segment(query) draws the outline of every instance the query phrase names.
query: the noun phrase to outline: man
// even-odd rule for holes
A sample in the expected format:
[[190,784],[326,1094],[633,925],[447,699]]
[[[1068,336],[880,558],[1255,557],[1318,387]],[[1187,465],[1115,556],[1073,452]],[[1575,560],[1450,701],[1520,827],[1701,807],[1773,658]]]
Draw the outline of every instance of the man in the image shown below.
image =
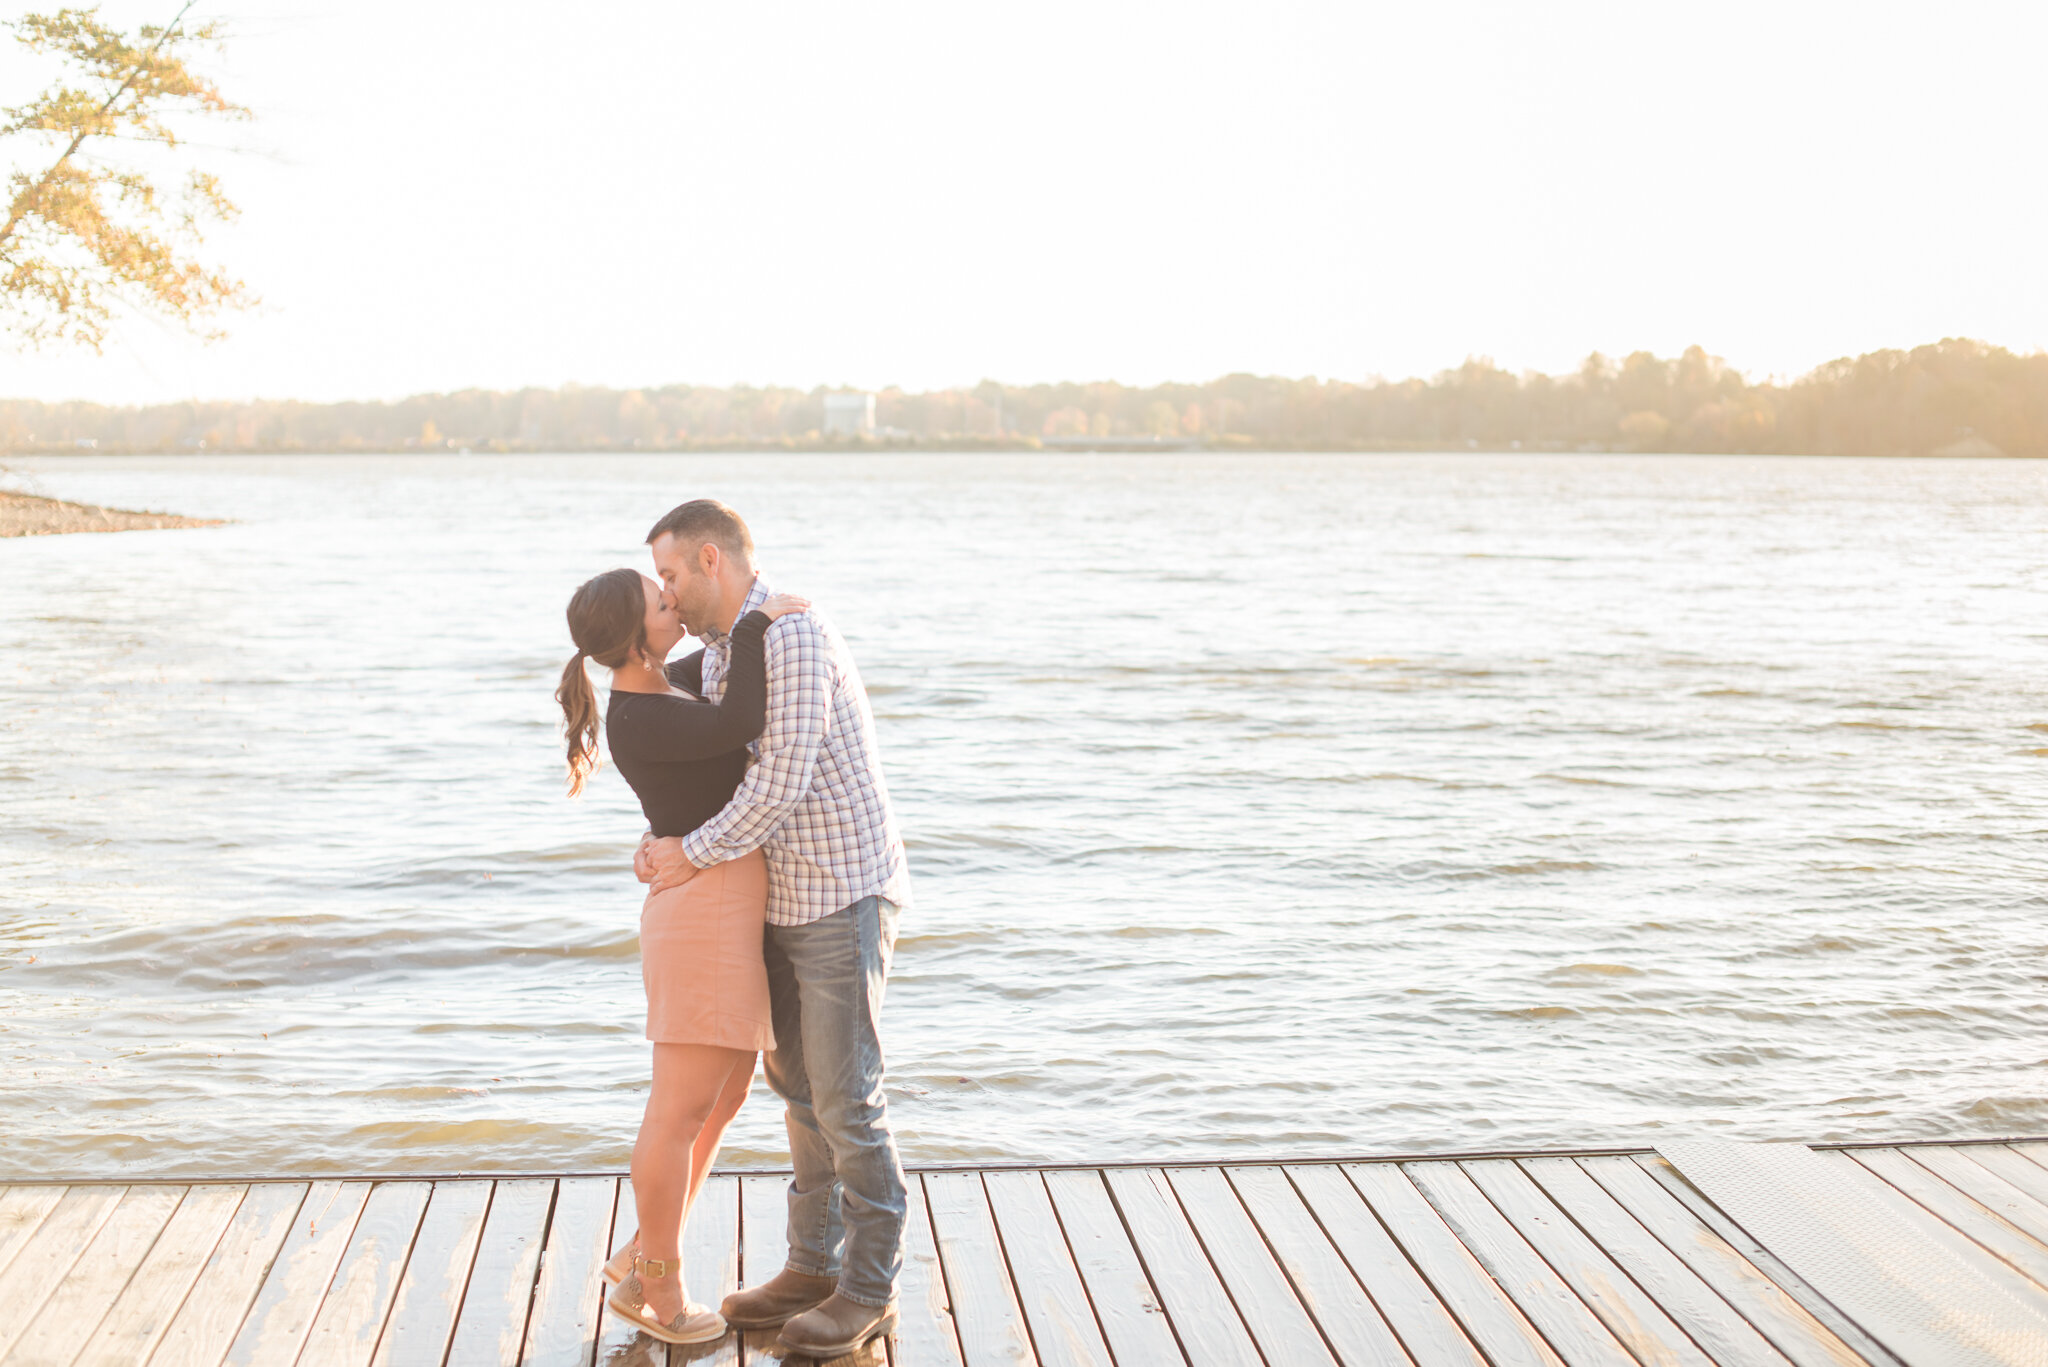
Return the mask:
[[[813,612],[783,617],[767,631],[767,720],[745,780],[720,814],[687,837],[642,841],[635,871],[658,890],[682,884],[700,869],[765,847],[769,885],[764,949],[777,1047],[763,1063],[770,1086],[783,1098],[794,1174],[788,1193],[788,1262],[772,1280],[726,1297],[721,1312],[738,1329],[780,1328],[785,1346],[821,1359],[839,1356],[894,1328],[907,1199],[904,1177],[887,1116],[879,1018],[900,910],[908,901],[907,865],[877,761],[872,714],[854,662],[836,633]],[[647,538],[659,574],[686,627],[704,641],[700,691],[714,700],[722,697],[731,627],[772,592],[755,571],[753,539],[740,516],[714,499],[685,503],[657,521]]]

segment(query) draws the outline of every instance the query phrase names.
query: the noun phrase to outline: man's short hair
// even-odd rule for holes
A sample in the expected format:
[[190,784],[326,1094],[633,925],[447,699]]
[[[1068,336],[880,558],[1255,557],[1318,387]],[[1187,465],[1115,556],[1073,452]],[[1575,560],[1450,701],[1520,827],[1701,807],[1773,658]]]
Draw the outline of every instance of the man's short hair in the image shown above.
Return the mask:
[[754,543],[746,523],[734,510],[717,500],[708,498],[689,501],[673,509],[656,522],[645,538],[649,546],[664,535],[672,536],[692,553],[704,543],[716,544],[725,555],[751,568],[754,561]]

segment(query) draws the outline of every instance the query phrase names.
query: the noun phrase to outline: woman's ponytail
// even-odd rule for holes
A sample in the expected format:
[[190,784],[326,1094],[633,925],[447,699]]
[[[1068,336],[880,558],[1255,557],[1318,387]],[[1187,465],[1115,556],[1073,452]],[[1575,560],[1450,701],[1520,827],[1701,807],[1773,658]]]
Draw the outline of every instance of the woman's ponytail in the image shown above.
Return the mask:
[[632,569],[617,569],[592,578],[576,590],[567,609],[567,626],[578,651],[564,669],[555,697],[564,711],[570,796],[578,796],[601,761],[598,744],[601,722],[595,693],[585,666],[590,659],[614,671],[624,666],[636,651],[646,648],[644,577]]
[[571,797],[580,795],[589,776],[599,765],[598,741],[600,724],[595,695],[586,667],[586,653],[580,649],[565,667],[555,696],[564,711],[569,775],[568,790]]

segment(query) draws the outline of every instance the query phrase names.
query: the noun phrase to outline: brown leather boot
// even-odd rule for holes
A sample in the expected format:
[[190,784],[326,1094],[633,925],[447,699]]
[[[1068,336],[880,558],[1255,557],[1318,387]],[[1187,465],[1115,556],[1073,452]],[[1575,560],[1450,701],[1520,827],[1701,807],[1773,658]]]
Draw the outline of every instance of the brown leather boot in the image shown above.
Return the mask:
[[885,1307],[872,1307],[848,1300],[835,1292],[821,1304],[789,1319],[782,1327],[779,1337],[786,1348],[820,1359],[828,1359],[850,1353],[875,1337],[893,1332],[897,1325],[897,1304],[893,1300]]
[[832,1295],[836,1287],[836,1278],[806,1275],[785,1268],[762,1285],[737,1291],[724,1298],[720,1311],[729,1324],[739,1329],[764,1329],[779,1326],[792,1317],[819,1305]]

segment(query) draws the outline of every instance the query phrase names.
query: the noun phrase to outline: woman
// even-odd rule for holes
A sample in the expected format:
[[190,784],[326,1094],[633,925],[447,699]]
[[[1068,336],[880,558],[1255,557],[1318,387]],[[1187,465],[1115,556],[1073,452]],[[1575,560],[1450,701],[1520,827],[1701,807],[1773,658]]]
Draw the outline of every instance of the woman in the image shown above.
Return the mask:
[[[605,1265],[607,1279],[619,1285],[607,1307],[665,1343],[696,1343],[722,1337],[727,1327],[718,1312],[686,1300],[680,1279],[679,1236],[728,1125],[747,1096],[759,1050],[774,1048],[762,945],[766,900],[766,864],[758,852],[704,870],[684,886],[647,896],[641,915],[641,953],[647,1004],[646,1033],[654,1052],[652,1086],[631,1163],[640,1232]],[[761,734],[765,718],[764,635],[772,619],[809,607],[802,598],[778,594],[734,624],[725,698],[716,705],[672,685],[663,662],[685,632],[656,580],[622,568],[596,577],[575,591],[566,616],[577,652],[565,668],[556,696],[565,713],[570,795],[579,794],[598,761],[599,721],[586,659],[611,670],[611,692],[604,719],[613,761],[638,797],[656,836],[686,836],[730,800],[748,766],[746,743]]]

